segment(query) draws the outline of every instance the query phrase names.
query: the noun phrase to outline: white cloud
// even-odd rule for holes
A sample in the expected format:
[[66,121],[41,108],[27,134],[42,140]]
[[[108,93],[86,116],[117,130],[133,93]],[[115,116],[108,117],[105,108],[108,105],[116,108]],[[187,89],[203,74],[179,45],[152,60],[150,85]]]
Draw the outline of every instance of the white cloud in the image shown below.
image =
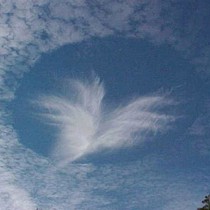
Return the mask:
[[[20,145],[16,135],[11,127],[7,125],[3,125],[1,121],[0,134],[1,135],[0,142],[1,145],[0,150],[1,155],[0,160],[0,171],[1,175],[0,180],[1,189],[0,190],[0,202],[2,209],[9,210],[35,210],[37,206],[41,209],[52,210],[53,208],[61,210],[72,209],[131,209],[138,209],[139,205],[143,209],[152,209],[159,203],[159,209],[166,209],[173,206],[173,209],[178,210],[183,206],[188,210],[198,207],[202,198],[208,191],[208,185],[205,184],[210,181],[207,173],[204,177],[205,172],[205,168],[197,174],[185,173],[174,173],[173,169],[169,169],[165,170],[164,167],[158,167],[163,163],[164,157],[159,157],[148,155],[137,161],[128,161],[119,163],[96,165],[71,163],[62,168],[58,168],[48,159],[38,155]],[[194,182],[194,180],[198,180],[199,184]]]
[[42,97],[38,99],[38,104],[45,109],[43,114],[48,120],[48,122],[56,126],[59,130],[57,145],[55,149],[55,155],[57,156],[66,163],[70,162],[82,156],[102,149],[115,148],[130,146],[139,142],[143,142],[146,134],[163,130],[167,128],[167,124],[174,119],[173,117],[160,112],[160,109],[167,105],[171,105],[172,101],[167,99],[163,96],[158,95],[136,98],[123,106],[112,110],[107,111],[103,102],[105,93],[103,85],[98,78],[96,78],[91,82],[70,81],[70,84],[73,84],[73,90],[69,89],[67,93],[70,96],[75,96],[70,98],[66,97],[50,96]]
[[[4,125],[4,123],[0,122],[0,155],[1,153],[0,160],[0,183],[1,187],[0,192],[0,204],[2,209],[9,210],[33,210],[37,207],[36,206],[28,191],[21,186],[17,181],[17,175],[15,172],[15,167],[20,167],[23,163],[20,159],[16,159],[18,155],[17,156],[16,151],[18,147],[18,142],[15,134],[12,128],[8,125]],[[1,111],[1,119],[0,121],[7,116],[2,116],[3,113]],[[12,162],[16,162],[16,164],[12,164]],[[13,168],[12,165],[16,165]],[[23,169],[22,166],[21,169]]]
[[[33,65],[43,52],[48,52],[65,44],[78,42],[93,37],[102,37],[118,33],[137,38],[148,38],[154,43],[168,43],[177,49],[182,51],[189,57],[194,56],[194,63],[206,71],[209,67],[209,56],[208,38],[204,40],[201,31],[204,27],[204,15],[208,8],[204,11],[198,7],[195,13],[188,18],[187,28],[182,26],[177,20],[186,12],[176,7],[169,1],[142,1],[134,0],[114,2],[107,0],[103,1],[67,0],[0,0],[0,77],[0,101],[8,101],[14,98],[17,81],[29,67]],[[105,204],[113,202],[101,196],[92,196],[92,189],[99,187],[99,183],[115,183],[124,172],[124,178],[120,178],[120,185],[126,180],[130,183],[124,187],[129,187],[133,180],[135,166],[119,170],[115,180],[111,179],[101,181],[100,176],[90,181],[86,176],[89,172],[91,166],[72,165],[68,170],[63,172],[66,176],[62,175],[60,170],[53,170],[49,161],[31,152],[18,143],[18,139],[12,127],[6,123],[8,116],[4,116],[4,106],[2,106],[0,133],[0,154],[1,188],[0,203],[2,208],[10,210],[34,209],[36,203],[51,210],[54,207],[65,210],[71,206],[75,209],[83,209],[88,206],[92,209],[111,209]],[[92,144],[90,148],[83,145],[84,152],[77,147],[77,155],[107,147],[118,147],[128,143],[126,139],[138,130],[142,142],[143,132],[159,130],[169,118],[157,112],[156,105],[164,103],[165,98],[153,96],[146,98],[148,104],[144,108],[144,99],[137,99],[123,108],[118,108],[108,116],[106,123],[97,123],[107,131],[105,136],[95,132],[95,119],[100,119],[100,111],[94,111],[97,117],[91,112],[86,113],[83,109],[88,109],[83,104],[81,117],[88,119],[91,123],[87,124],[82,120],[83,128],[92,128],[92,134],[86,131],[84,135],[89,136],[94,135],[101,138],[100,143]],[[136,179],[134,187],[137,183],[145,188],[153,187],[150,179]],[[62,105],[57,106],[57,111],[62,111],[65,107],[70,102],[62,98],[57,98]],[[134,206],[142,203],[135,203],[139,198],[139,190],[136,196],[131,187],[128,194],[133,195],[132,201]],[[107,177],[112,177],[116,168],[107,168]],[[159,192],[165,187],[159,182],[155,182],[157,187],[155,192]],[[110,141],[110,132],[117,137],[114,141]],[[124,125],[118,122],[128,118],[132,125],[126,121]],[[151,192],[145,192],[147,202],[150,198]],[[187,190],[185,194],[191,195],[196,187],[192,190]],[[129,133],[123,130],[125,126],[129,126]],[[96,107],[98,101],[94,101],[91,108]],[[166,17],[162,16],[165,10],[169,11]],[[65,115],[60,115],[61,120],[66,120]],[[137,112],[143,106],[145,112]],[[185,196],[180,194],[178,201],[184,201],[180,198]],[[176,190],[187,187],[184,184]],[[75,109],[75,104],[70,103],[73,109]],[[145,170],[138,176],[143,177]],[[149,176],[154,180],[158,176]],[[136,126],[135,121],[140,123]],[[52,106],[54,112],[56,107]],[[143,196],[141,202],[146,198]],[[133,20],[136,24],[131,24]],[[136,112],[138,116],[133,116]],[[171,186],[172,191],[175,186]],[[192,202],[188,198],[188,203]],[[56,116],[57,123],[59,118]],[[89,143],[89,140],[84,143]]]
[[[0,60],[1,70],[1,80],[9,80],[8,74],[13,73],[15,78],[20,78],[26,69],[20,70],[15,68],[20,64],[28,67],[34,64],[43,52],[48,52],[68,43],[73,43],[82,41],[92,37],[102,37],[118,33],[127,36],[125,37],[147,38],[154,43],[168,43],[176,49],[183,51],[200,69],[204,68],[208,68],[209,61],[207,57],[209,50],[207,46],[208,39],[200,39],[195,44],[196,37],[201,37],[200,33],[203,23],[202,8],[198,8],[192,18],[189,18],[187,27],[183,27],[179,22],[179,18],[184,12],[182,8],[178,5],[174,6],[172,2],[152,1],[140,1],[136,0],[130,1],[111,1],[107,0],[101,1],[76,1],[64,0],[60,1],[56,0],[40,0],[36,1],[30,0],[26,1],[20,0],[10,0],[6,1],[2,0],[0,2],[2,6],[0,9],[1,16],[0,23],[0,44],[1,48],[0,53],[3,55]],[[4,83],[2,87],[1,98],[7,100],[14,98],[15,83],[10,88]],[[166,18],[165,15],[165,10],[169,11]],[[194,24],[194,17],[199,17]]]

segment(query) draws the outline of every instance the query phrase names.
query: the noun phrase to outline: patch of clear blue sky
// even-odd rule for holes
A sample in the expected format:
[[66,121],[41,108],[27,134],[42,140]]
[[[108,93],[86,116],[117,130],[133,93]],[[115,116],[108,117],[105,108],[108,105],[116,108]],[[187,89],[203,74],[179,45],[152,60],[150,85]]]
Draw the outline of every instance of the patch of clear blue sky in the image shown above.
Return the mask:
[[193,122],[203,111],[208,98],[208,86],[203,81],[188,60],[185,59],[178,53],[168,45],[154,45],[146,41],[141,40],[116,37],[111,37],[103,39],[92,39],[79,44],[67,45],[50,53],[43,55],[30,72],[22,79],[21,84],[16,94],[17,96],[11,105],[13,110],[14,120],[14,125],[20,137],[20,141],[27,147],[42,155],[47,156],[55,139],[56,132],[50,127],[46,125],[36,115],[36,109],[30,104],[30,100],[35,99],[38,95],[43,94],[60,93],[64,91],[63,80],[67,78],[87,78],[94,72],[105,82],[106,94],[105,100],[112,104],[117,104],[122,103],[126,100],[136,96],[148,94],[161,90],[170,92],[171,96],[181,104],[173,107],[171,111],[175,116],[181,116],[167,133],[155,136],[147,141],[144,145],[140,145],[129,149],[125,149],[97,154],[97,158],[93,155],[81,161],[91,161],[97,163],[127,161],[136,160],[148,154],[161,156],[165,160],[164,164],[168,167],[172,163],[178,167],[184,167],[188,165],[193,169],[193,163],[197,163],[195,169],[198,165],[198,161],[202,161],[196,151],[189,150],[190,140],[183,137]]

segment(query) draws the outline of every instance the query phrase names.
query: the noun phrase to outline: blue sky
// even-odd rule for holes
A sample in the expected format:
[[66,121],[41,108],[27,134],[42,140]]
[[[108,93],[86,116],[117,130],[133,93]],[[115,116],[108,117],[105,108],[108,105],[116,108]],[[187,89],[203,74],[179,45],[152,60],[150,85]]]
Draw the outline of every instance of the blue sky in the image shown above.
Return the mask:
[[13,210],[54,209],[64,210],[69,209],[138,209],[142,210],[155,208],[163,210],[170,209],[177,210],[184,209],[191,210],[201,206],[201,201],[206,194],[210,193],[209,163],[210,149],[210,96],[209,92],[210,82],[210,40],[209,13],[210,5],[208,1],[158,1],[130,1],[40,0],[36,1],[30,0],[0,0],[0,56],[0,104],[1,108],[0,113],[0,165],[1,175],[0,204],[3,209]]

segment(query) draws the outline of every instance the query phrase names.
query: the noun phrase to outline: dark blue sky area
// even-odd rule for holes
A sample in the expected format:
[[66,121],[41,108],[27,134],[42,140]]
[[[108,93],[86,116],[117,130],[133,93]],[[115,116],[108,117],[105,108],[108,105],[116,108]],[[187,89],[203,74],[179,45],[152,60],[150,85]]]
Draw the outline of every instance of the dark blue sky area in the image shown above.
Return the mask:
[[[56,131],[42,122],[36,115],[38,110],[30,104],[30,100],[33,100],[41,94],[72,94],[65,91],[65,79],[70,78],[77,78],[81,79],[90,78],[93,72],[101,78],[105,82],[106,94],[105,101],[113,105],[125,102],[126,100],[136,96],[149,94],[159,91],[166,92],[179,104],[171,108],[170,112],[178,117],[177,122],[169,132],[160,136],[151,138],[143,147],[141,145],[137,146],[131,150],[120,150],[108,155],[104,154],[101,155],[101,160],[107,160],[112,161],[125,156],[125,160],[136,160],[141,156],[149,153],[154,154],[162,154],[167,155],[172,158],[173,154],[174,148],[180,149],[178,143],[183,137],[195,119],[203,112],[208,95],[208,91],[205,85],[188,60],[184,59],[175,51],[167,45],[155,46],[145,41],[133,39],[114,38],[110,37],[105,39],[99,39],[89,40],[80,44],[68,45],[50,53],[42,56],[31,72],[25,75],[16,94],[16,99],[12,104],[14,112],[14,126],[20,136],[20,141],[27,147],[42,155],[48,155],[54,142]],[[182,147],[189,146],[187,140],[186,146],[183,140]],[[185,155],[180,151],[179,155]],[[173,148],[169,147],[173,144]],[[94,162],[94,154],[92,159]]]

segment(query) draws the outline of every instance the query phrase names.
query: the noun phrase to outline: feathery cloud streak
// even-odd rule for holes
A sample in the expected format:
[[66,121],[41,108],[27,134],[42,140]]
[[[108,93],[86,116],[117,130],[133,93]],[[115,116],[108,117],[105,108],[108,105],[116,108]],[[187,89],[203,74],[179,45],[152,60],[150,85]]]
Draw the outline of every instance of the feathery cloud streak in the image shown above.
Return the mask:
[[71,162],[84,155],[101,150],[102,149],[117,148],[125,146],[129,146],[144,141],[146,134],[153,132],[160,131],[167,128],[168,123],[174,119],[174,117],[161,113],[160,109],[173,103],[171,100],[167,99],[163,96],[157,95],[137,98],[131,101],[122,107],[107,111],[104,105],[103,100],[105,93],[103,85],[98,78],[96,78],[91,82],[71,81],[74,93],[70,91],[69,95],[75,95],[73,98],[50,96],[41,97],[38,101],[39,105],[45,109],[43,115],[49,120],[47,121],[59,128],[59,135],[56,148],[55,149],[55,155],[60,157],[64,162]]

